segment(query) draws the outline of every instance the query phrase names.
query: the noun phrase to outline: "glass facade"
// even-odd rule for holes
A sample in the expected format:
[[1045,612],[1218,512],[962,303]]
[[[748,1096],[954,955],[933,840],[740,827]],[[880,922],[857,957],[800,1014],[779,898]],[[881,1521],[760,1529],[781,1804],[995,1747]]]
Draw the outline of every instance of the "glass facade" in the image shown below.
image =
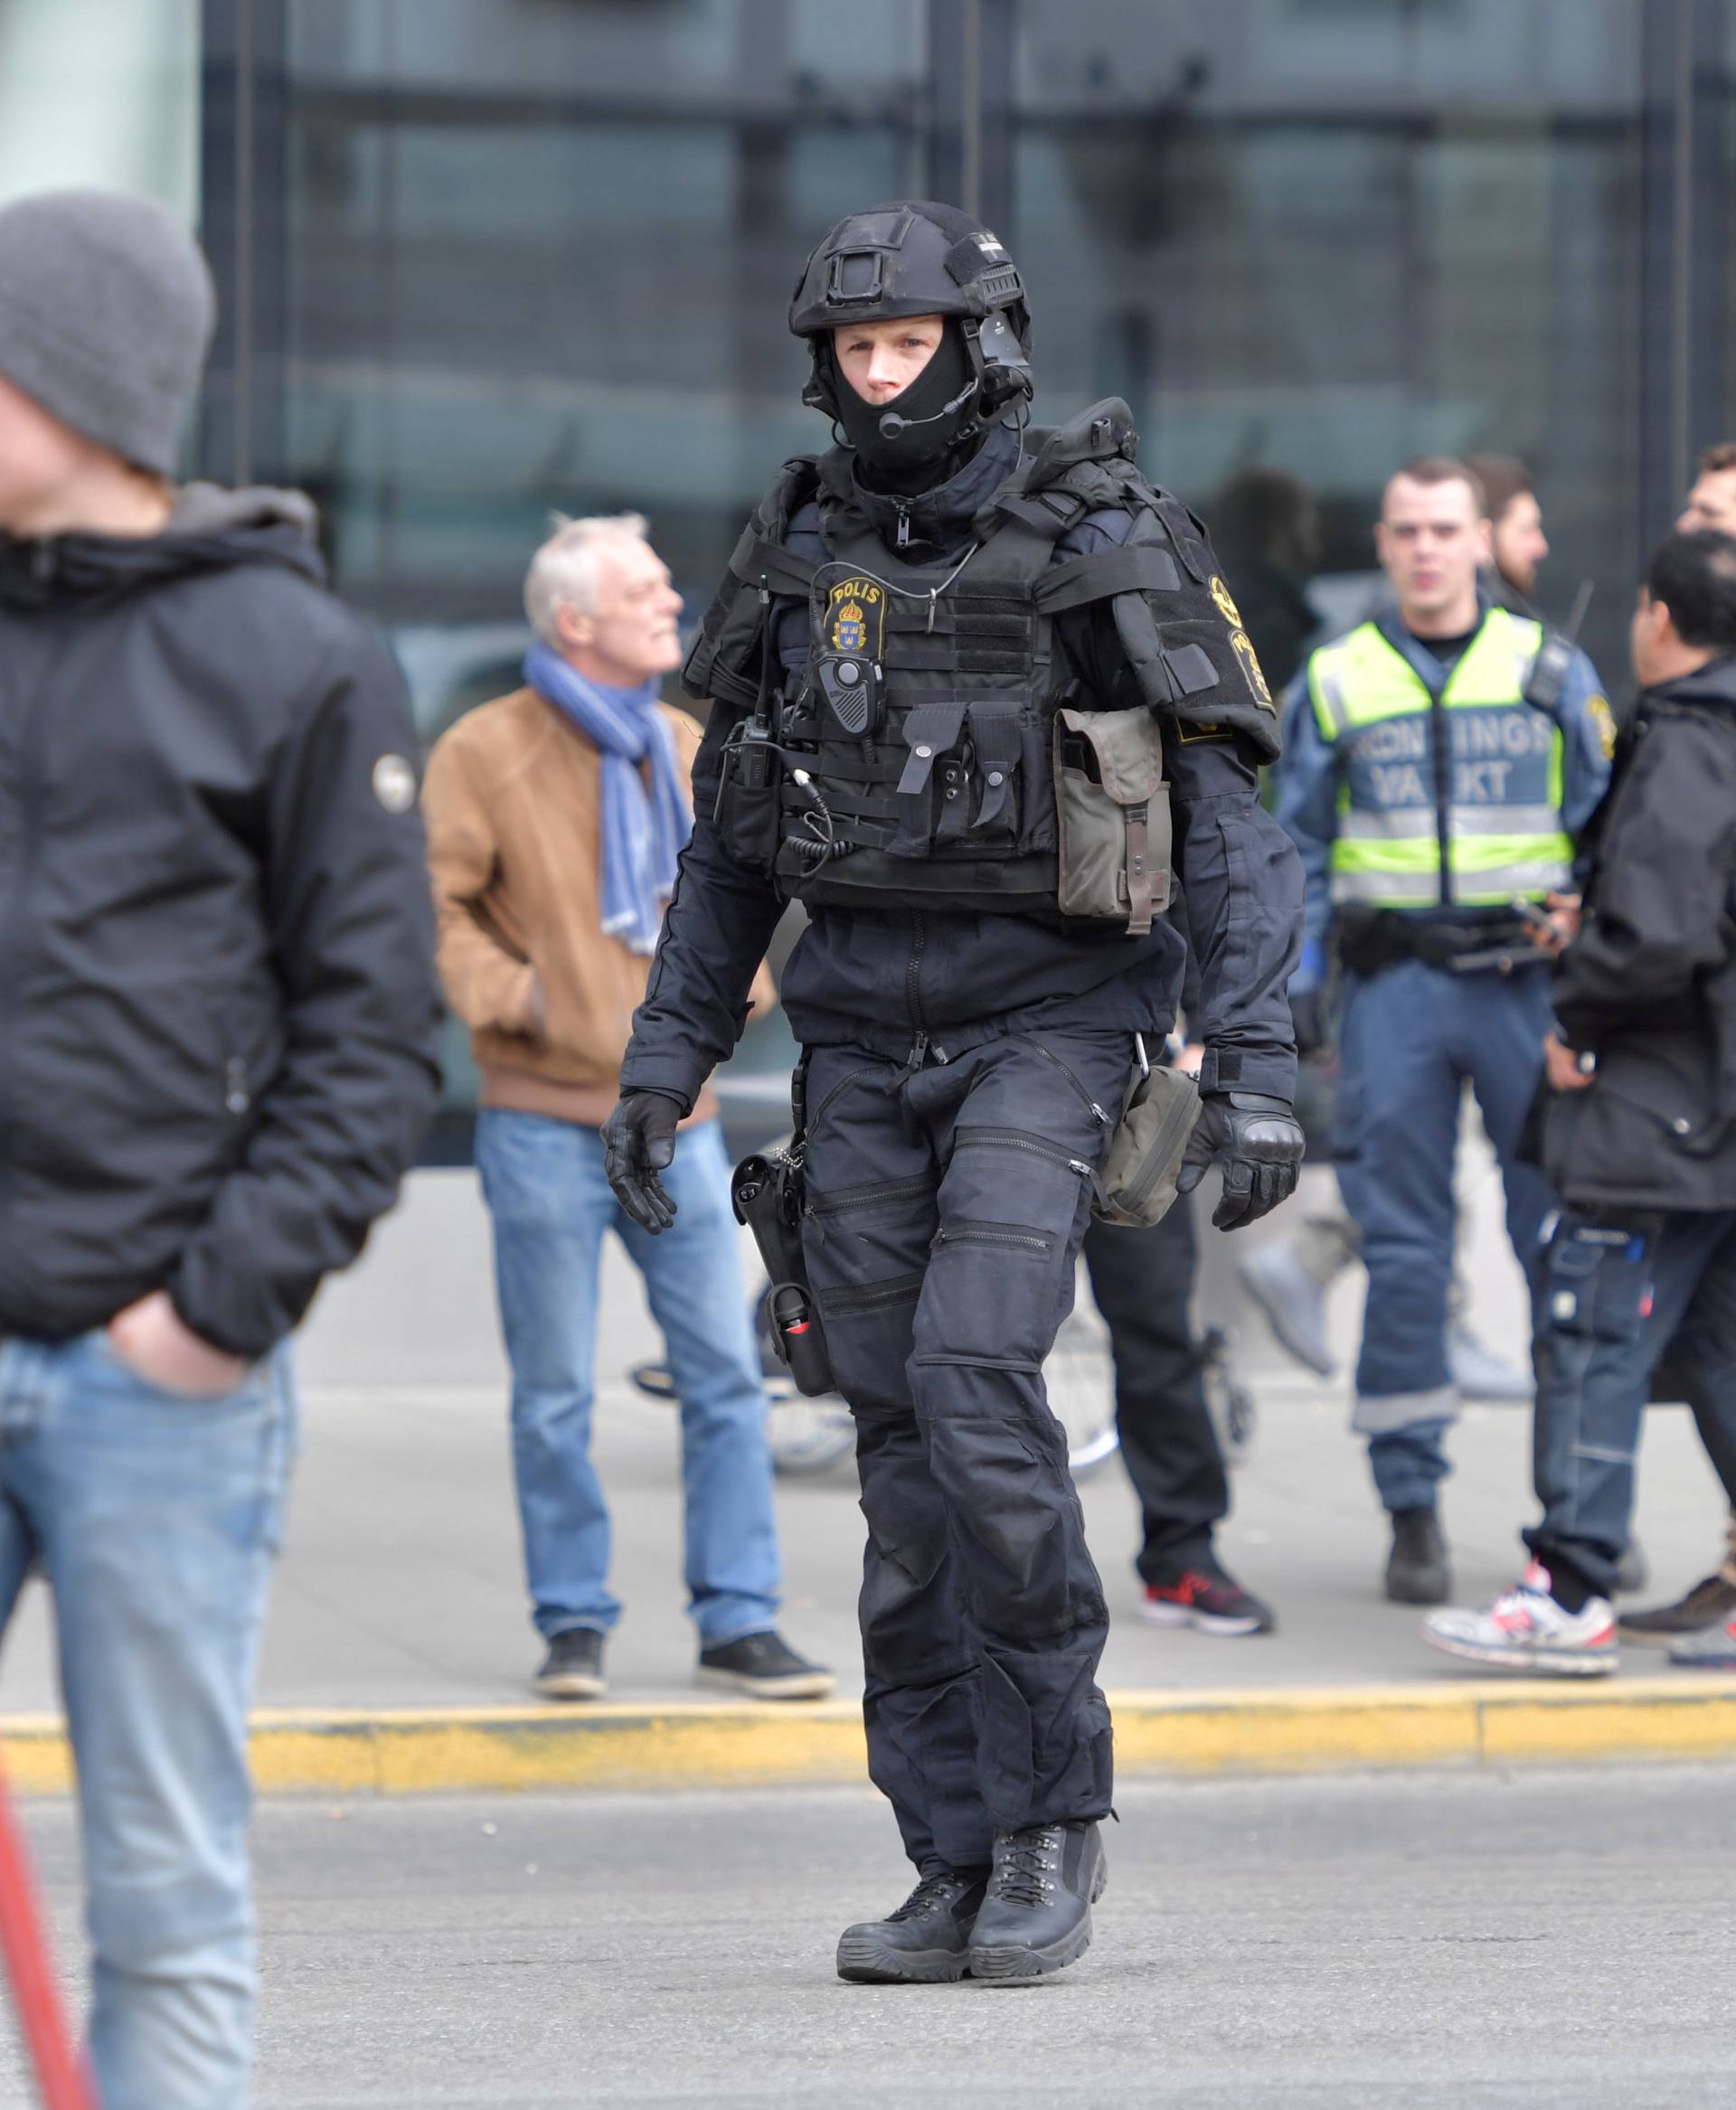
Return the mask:
[[806,248],[846,209],[900,192],[953,198],[981,212],[1012,247],[1032,292],[1041,420],[1118,392],[1135,409],[1146,467],[1214,520],[1247,579],[1270,587],[1273,674],[1286,672],[1281,612],[1306,586],[1310,620],[1348,612],[1365,590],[1377,493],[1391,466],[1419,450],[1512,452],[1533,467],[1553,548],[1538,598],[1557,617],[1593,580],[1585,641],[1618,689],[1626,611],[1643,551],[1671,517],[1696,452],[1736,429],[1736,288],[1726,203],[1736,162],[1736,0],[0,0],[0,198],[55,182],[109,182],[165,198],[202,228],[226,308],[193,454],[205,474],[300,484],[318,497],[337,587],[391,628],[409,671],[425,737],[510,681],[523,641],[518,584],[550,512],[644,510],[696,617],[775,464],[826,437],[797,400],[805,359],[782,318]]

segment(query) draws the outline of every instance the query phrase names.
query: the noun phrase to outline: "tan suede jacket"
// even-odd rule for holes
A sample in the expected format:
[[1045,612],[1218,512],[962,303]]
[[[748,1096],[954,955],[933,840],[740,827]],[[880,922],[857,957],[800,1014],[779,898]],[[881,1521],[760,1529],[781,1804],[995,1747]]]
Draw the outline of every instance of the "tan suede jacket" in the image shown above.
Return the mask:
[[[599,903],[600,756],[590,740],[531,689],[524,688],[467,713],[440,739],[428,763],[421,798],[439,928],[439,963],[448,1002],[470,1028],[484,1103],[596,1126],[612,1111],[634,1012],[644,997],[651,962],[601,931]],[[698,748],[700,730],[684,713],[660,705],[675,731],[677,758],[685,778]],[[764,966],[753,988],[756,1006],[776,1001]],[[694,1120],[717,1111],[709,1088],[693,1111]]]

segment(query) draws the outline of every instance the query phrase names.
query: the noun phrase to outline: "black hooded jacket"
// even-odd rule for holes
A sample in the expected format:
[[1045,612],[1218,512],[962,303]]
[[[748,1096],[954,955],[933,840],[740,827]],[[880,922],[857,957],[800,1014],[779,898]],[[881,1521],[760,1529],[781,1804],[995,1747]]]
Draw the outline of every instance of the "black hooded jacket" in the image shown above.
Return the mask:
[[141,1294],[166,1287],[182,1319],[217,1347],[256,1358],[297,1323],[325,1273],[350,1262],[412,1160],[438,1092],[431,909],[415,801],[414,740],[401,676],[385,643],[324,590],[307,502],[291,494],[192,487],[160,536],[0,542],[0,1332],[61,1339],[97,1326]]
[[1554,971],[1553,1005],[1569,1046],[1597,1054],[1595,1084],[1553,1102],[1546,1130],[1545,1165],[1566,1201],[1574,1206],[1671,1211],[1736,1210],[1736,657],[1722,657],[1689,675],[1644,692],[1618,748],[1611,787],[1590,825],[1581,856],[1586,875],[1583,929]]

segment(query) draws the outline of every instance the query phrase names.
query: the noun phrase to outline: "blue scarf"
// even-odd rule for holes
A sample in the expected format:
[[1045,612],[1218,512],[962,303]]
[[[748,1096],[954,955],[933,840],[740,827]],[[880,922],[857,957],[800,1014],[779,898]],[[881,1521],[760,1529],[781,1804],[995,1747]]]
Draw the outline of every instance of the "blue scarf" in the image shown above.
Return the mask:
[[[522,668],[528,685],[574,723],[600,751],[602,815],[600,851],[601,929],[637,954],[650,956],[656,947],[663,908],[674,891],[678,855],[692,832],[691,804],[678,771],[673,732],[656,706],[656,683],[624,690],[590,681],[551,648],[539,641],[526,654]],[[648,794],[638,765],[648,759],[651,770]]]

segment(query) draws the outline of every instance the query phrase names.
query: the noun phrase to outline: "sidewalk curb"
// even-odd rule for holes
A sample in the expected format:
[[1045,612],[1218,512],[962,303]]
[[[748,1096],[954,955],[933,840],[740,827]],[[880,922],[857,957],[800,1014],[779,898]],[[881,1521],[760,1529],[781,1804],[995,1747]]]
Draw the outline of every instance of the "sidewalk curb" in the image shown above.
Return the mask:
[[[1410,1686],[1222,1691],[1139,1691],[1111,1693],[1118,1775],[1125,1778],[1720,1758],[1736,1756],[1736,1677],[1705,1676],[1690,1684],[1668,1678],[1637,1679],[1585,1689],[1536,1681],[1450,1681]],[[673,1702],[661,1705],[599,1704],[571,1708],[401,1710],[260,1710],[252,1717],[250,1756],[260,1794],[392,1794],[551,1789],[665,1789],[867,1783],[860,1708],[854,1700],[771,1705]],[[58,1717],[0,1717],[5,1773],[21,1794],[62,1794],[71,1787],[70,1754]]]

